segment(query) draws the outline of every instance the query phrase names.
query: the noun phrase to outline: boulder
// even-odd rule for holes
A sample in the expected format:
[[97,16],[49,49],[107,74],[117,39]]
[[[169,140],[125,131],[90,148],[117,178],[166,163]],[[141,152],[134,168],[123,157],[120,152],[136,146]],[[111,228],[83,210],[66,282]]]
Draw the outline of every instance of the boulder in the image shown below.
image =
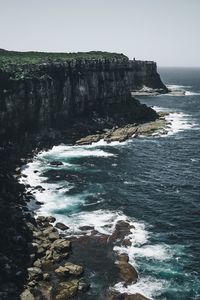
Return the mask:
[[54,241],[58,239],[59,237],[59,233],[57,232],[53,232],[51,233],[50,233],[48,237],[50,241]]
[[57,228],[61,230],[66,230],[70,228],[64,224],[60,222],[57,222],[55,226]]
[[67,240],[63,239],[59,239],[55,240],[52,244],[51,249],[55,250],[56,252],[61,253],[69,251],[71,247],[71,242]]
[[63,277],[70,275],[79,276],[83,273],[83,267],[78,265],[73,264],[73,263],[68,262],[63,266],[61,266],[56,269],[55,272],[58,276]]
[[120,271],[120,276],[125,283],[127,284],[131,284],[137,282],[138,276],[137,272],[133,266],[127,262],[122,260],[123,261],[119,261],[117,265]]
[[70,280],[72,281],[64,282],[60,283],[58,289],[58,294],[57,294],[55,299],[58,300],[66,300],[71,298],[75,296],[78,290],[78,280]]

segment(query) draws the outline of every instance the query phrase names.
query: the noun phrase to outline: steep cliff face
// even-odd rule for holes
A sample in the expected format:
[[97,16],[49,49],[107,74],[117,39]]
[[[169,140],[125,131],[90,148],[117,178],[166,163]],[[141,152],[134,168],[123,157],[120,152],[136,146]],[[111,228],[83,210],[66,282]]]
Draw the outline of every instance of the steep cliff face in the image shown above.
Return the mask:
[[144,85],[165,91],[165,87],[161,81],[156,69],[156,64],[152,62],[129,61],[127,58],[113,59],[72,60],[63,62],[54,62],[35,64],[11,65],[5,70],[0,69],[0,137],[10,136],[15,137],[24,133],[43,131],[51,128],[64,129],[69,126],[77,120],[82,118],[90,120],[98,117],[111,118],[115,120],[127,122],[141,122],[154,119],[158,116],[152,109],[140,104],[139,101],[132,98],[130,93],[132,89],[139,89]]
[[157,66],[155,62],[151,61],[147,61],[131,60],[133,61],[129,61],[130,68],[129,72],[130,80],[130,86],[131,90],[138,90],[144,87],[144,86],[150,88],[154,89],[161,93],[167,93],[168,91],[167,87],[165,86],[161,80],[160,76],[157,71]]

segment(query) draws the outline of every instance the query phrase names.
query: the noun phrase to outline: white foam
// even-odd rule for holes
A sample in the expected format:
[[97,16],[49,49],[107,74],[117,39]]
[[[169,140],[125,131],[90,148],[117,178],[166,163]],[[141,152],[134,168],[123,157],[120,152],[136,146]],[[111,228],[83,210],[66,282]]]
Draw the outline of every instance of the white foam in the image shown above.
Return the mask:
[[[49,159],[52,157],[56,157],[56,159],[68,159],[77,157],[105,157],[114,156],[114,154],[104,151],[100,149],[92,149],[93,148],[97,146],[90,145],[86,147],[74,146],[66,146],[62,145],[64,146],[55,146],[50,150],[46,152],[43,152],[37,156],[39,157]],[[87,149],[87,148],[91,148],[91,149]]]
[[167,85],[167,88],[170,90],[178,90],[183,89],[190,88],[193,86],[179,85]]
[[170,91],[171,92],[167,95],[170,96],[189,96],[200,95],[200,94],[199,90],[198,92],[194,92],[189,90],[190,91],[186,90],[189,89],[193,88],[191,86],[177,85],[167,85],[167,86]]
[[166,285],[166,281],[162,280],[158,280],[152,277],[141,277],[136,283],[132,285],[128,285],[126,288],[122,282],[119,283],[114,286],[114,289],[121,293],[135,294],[138,293],[143,295],[149,298],[149,299],[153,299],[157,294],[158,296],[160,292]]
[[[194,121],[189,114],[185,114],[182,112],[169,112],[169,109],[157,106],[153,106],[153,109],[157,111],[158,112],[168,112],[170,113],[165,116],[165,119],[168,123],[166,129],[165,127],[166,132],[162,135],[162,130],[160,131],[161,135],[162,136],[173,135],[180,132],[187,130],[194,129],[196,130],[199,129],[197,124]],[[167,131],[167,135],[166,133]]]
[[78,235],[82,234],[82,233],[79,229],[79,227],[84,226],[89,226],[94,227],[95,230],[102,234],[111,235],[115,227],[115,224],[120,220],[126,220],[127,218],[125,215],[120,212],[114,211],[104,210],[100,209],[95,211],[89,212],[85,212],[75,213],[68,216],[60,215],[56,215],[57,219],[60,221],[65,223],[65,224],[70,226],[70,229],[73,234]]
[[188,114],[185,114],[181,112],[173,112],[175,113],[171,113],[165,117],[166,121],[168,121],[169,122],[168,127],[168,135],[172,135],[177,133],[180,132],[191,129],[196,127],[197,125],[191,118]]

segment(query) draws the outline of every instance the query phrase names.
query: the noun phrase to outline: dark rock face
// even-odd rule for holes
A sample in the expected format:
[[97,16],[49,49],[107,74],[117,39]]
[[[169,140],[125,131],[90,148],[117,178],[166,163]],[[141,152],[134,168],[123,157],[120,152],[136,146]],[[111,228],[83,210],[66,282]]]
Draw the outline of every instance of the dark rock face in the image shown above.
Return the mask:
[[65,130],[78,120],[85,119],[99,121],[99,118],[107,119],[110,117],[114,120],[129,122],[154,120],[157,116],[153,110],[145,105],[141,105],[138,101],[131,97],[131,90],[140,88],[144,85],[158,89],[163,92],[167,90],[160,78],[157,72],[155,62],[130,61],[127,59],[102,59],[100,60],[77,60],[66,62],[59,62],[31,65],[22,65],[20,75],[17,73],[15,65],[7,71],[0,70],[0,137],[15,137],[33,132],[41,133],[53,129]]

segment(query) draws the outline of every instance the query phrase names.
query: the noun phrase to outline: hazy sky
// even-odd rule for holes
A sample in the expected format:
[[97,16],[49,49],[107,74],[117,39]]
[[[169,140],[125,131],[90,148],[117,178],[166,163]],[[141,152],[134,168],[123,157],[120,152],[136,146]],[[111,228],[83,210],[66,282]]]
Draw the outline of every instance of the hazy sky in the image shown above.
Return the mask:
[[122,52],[132,58],[150,60],[155,60],[161,66],[200,66],[200,0],[0,0],[0,48],[24,51],[28,50],[69,52],[97,50],[102,50],[116,52]]

